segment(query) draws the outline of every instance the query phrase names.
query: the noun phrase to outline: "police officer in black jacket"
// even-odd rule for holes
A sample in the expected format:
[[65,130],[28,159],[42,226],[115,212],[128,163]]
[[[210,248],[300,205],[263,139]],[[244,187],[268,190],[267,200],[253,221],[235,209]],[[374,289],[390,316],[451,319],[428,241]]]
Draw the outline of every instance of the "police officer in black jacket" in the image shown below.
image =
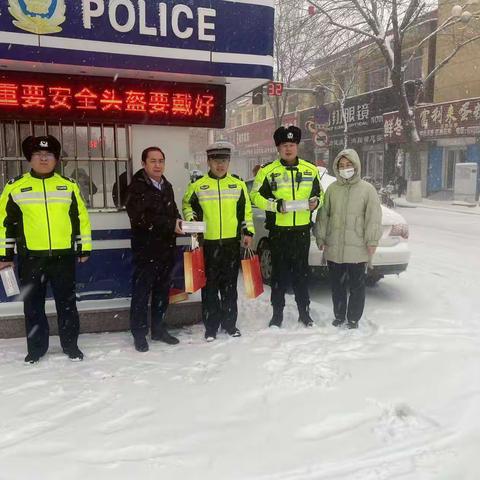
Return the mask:
[[149,298],[151,293],[151,339],[171,344],[179,343],[178,339],[168,333],[164,320],[169,300],[170,278],[175,258],[176,234],[182,234],[180,216],[176,205],[172,186],[163,175],[165,167],[165,155],[159,147],[149,147],[142,152],[142,169],[135,174],[127,190],[126,208],[130,218],[132,234],[132,249],[134,269],[130,322],[136,350],[145,353],[149,348],[146,338],[148,331],[147,315]]

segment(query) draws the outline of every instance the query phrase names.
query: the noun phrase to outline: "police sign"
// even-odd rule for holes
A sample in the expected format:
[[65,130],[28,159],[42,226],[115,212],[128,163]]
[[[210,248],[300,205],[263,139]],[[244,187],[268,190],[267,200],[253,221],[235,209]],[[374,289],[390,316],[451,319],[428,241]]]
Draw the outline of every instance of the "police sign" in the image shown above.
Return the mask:
[[[224,77],[229,76],[248,78],[272,78],[273,27],[274,10],[272,0],[243,0],[239,2],[228,0],[185,0],[180,2],[173,0],[81,0],[75,1],[55,0],[9,0],[0,2],[0,58],[17,61],[33,61],[46,64],[63,64],[96,67],[204,75]],[[232,36],[233,25],[236,32]],[[256,19],[249,23],[248,18]]]

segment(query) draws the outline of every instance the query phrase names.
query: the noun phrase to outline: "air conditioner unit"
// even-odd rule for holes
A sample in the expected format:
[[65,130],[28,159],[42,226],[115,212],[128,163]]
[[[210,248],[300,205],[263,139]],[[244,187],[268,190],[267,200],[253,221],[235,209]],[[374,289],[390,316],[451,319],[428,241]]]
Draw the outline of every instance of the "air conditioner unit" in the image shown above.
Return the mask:
[[455,169],[454,201],[472,204],[472,205],[476,204],[477,183],[478,169],[478,163],[457,163]]

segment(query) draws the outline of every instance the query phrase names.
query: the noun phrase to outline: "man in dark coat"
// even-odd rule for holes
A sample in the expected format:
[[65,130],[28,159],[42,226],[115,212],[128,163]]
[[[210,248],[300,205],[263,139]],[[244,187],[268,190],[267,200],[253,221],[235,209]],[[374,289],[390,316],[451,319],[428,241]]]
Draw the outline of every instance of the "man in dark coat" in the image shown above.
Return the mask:
[[151,339],[171,344],[177,344],[179,340],[168,333],[164,320],[169,301],[170,279],[175,257],[176,234],[182,234],[180,216],[176,205],[172,186],[163,175],[165,167],[165,155],[159,147],[149,147],[142,152],[142,169],[135,174],[127,190],[126,208],[130,218],[132,234],[132,249],[134,269],[130,322],[136,350],[145,353],[149,348],[146,338],[148,331],[147,315],[149,298],[151,293]]

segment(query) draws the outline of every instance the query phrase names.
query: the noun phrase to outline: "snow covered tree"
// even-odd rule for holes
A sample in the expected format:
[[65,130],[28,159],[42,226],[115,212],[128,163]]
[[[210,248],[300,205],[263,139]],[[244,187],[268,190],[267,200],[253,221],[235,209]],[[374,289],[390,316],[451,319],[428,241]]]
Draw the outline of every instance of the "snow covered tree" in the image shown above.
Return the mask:
[[[349,32],[355,35],[358,40],[370,40],[379,50],[388,69],[391,83],[399,101],[399,111],[403,124],[407,140],[406,151],[410,159],[411,176],[409,181],[418,181],[416,186],[418,191],[421,178],[420,163],[416,146],[420,140],[415,121],[414,108],[420,97],[423,87],[434,78],[435,74],[452,59],[460,49],[480,38],[477,6],[478,0],[471,0],[466,4],[453,6],[450,16],[418,42],[406,59],[404,45],[406,35],[421,23],[423,15],[436,6],[431,3],[420,0],[308,0],[321,18],[326,19],[339,36]],[[419,87],[413,105],[409,104],[405,84],[405,72],[417,52],[433,37],[442,34],[451,36],[451,51],[436,64],[435,68],[416,83]],[[476,11],[470,12],[471,6]]]
[[[292,86],[293,82],[301,77],[305,72],[314,68],[316,60],[328,55],[329,49],[331,45],[330,26],[327,20],[318,16],[310,15],[308,9],[308,2],[304,0],[277,0],[275,11],[274,56],[274,79],[282,84],[287,88]],[[289,93],[285,92],[281,97],[267,97],[277,127],[281,125],[283,117],[287,111]]]
[[329,93],[331,100],[338,104],[343,126],[343,144],[344,148],[348,148],[348,122],[345,113],[345,106],[348,97],[355,95],[358,84],[359,68],[371,53],[367,50],[358,49],[355,44],[350,45],[345,41],[341,41],[337,47],[339,51],[335,53],[332,41],[330,57],[321,62],[314,70],[305,72],[311,84],[324,93]]

